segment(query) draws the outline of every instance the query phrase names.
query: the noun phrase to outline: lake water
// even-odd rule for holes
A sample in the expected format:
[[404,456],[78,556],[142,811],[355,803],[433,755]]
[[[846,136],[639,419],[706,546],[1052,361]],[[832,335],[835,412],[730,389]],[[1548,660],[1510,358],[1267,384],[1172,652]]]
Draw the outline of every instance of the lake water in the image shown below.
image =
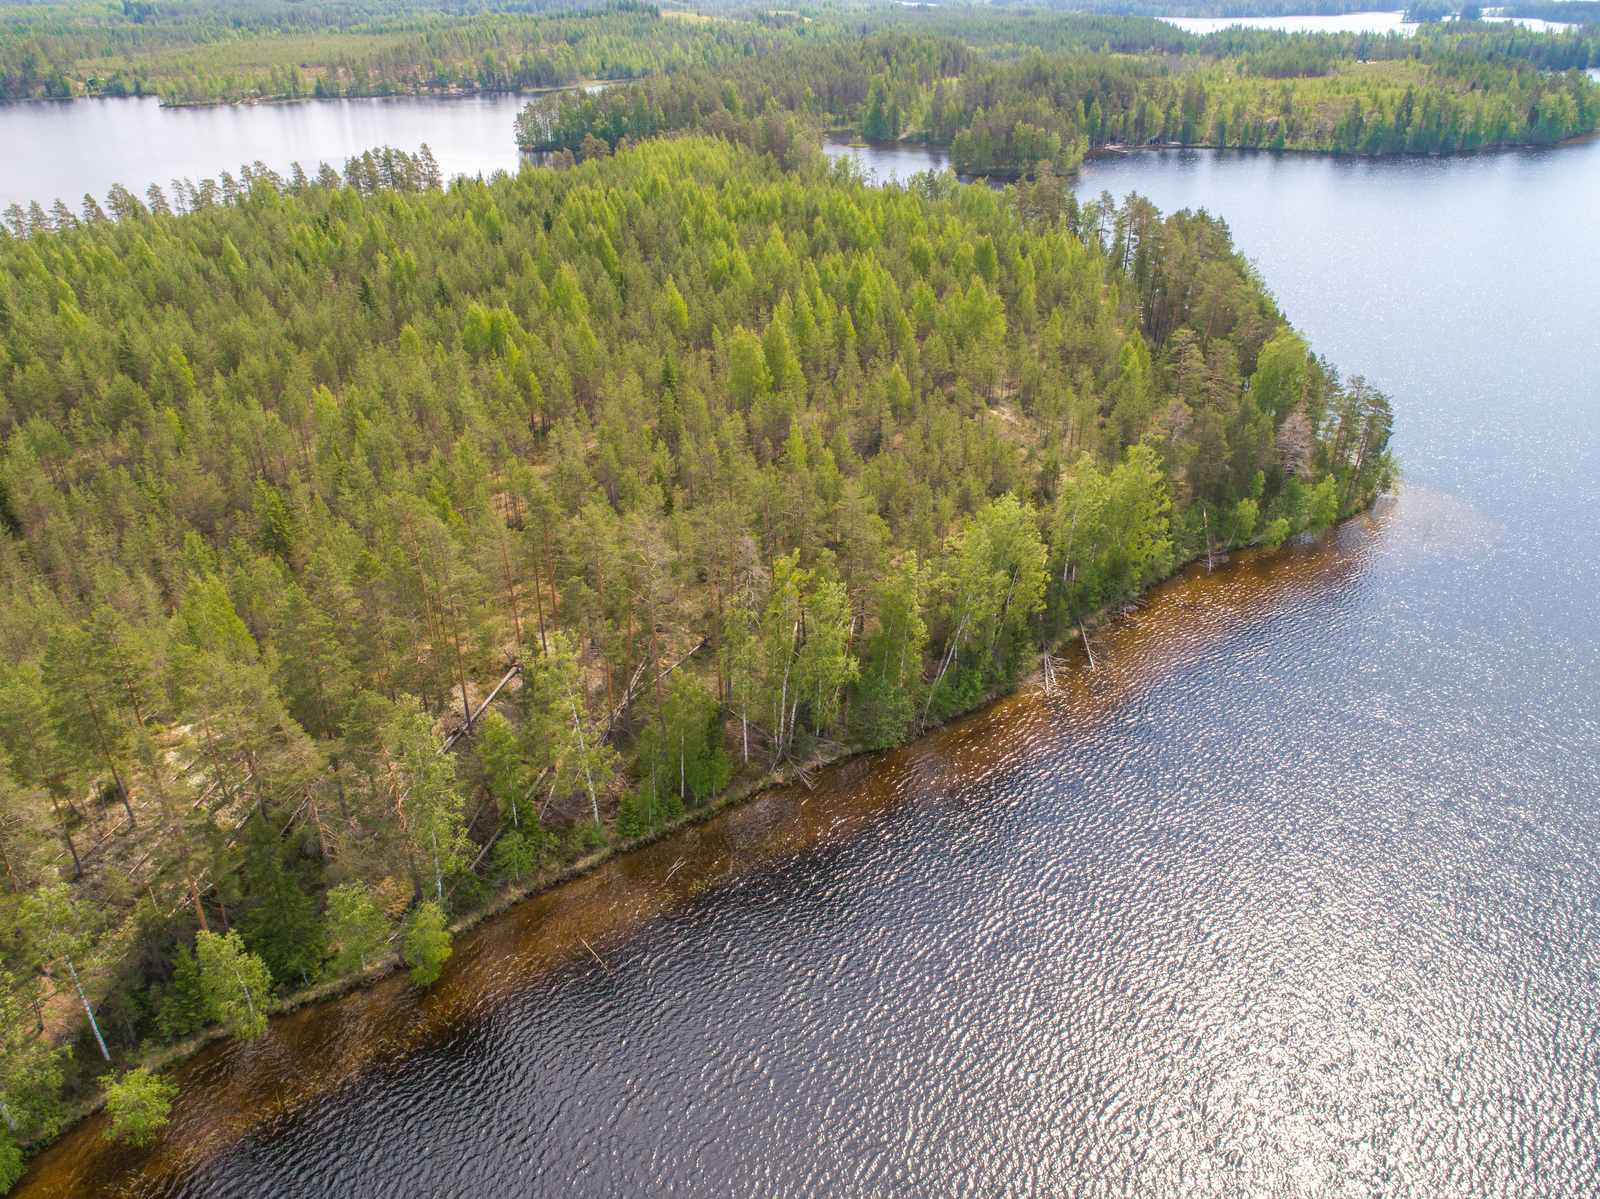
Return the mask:
[[1364,12],[1333,15],[1295,15],[1274,17],[1218,18],[1191,18],[1169,17],[1163,19],[1187,32],[1203,35],[1234,27],[1281,30],[1295,32],[1330,32],[1413,33],[1417,26],[1402,20],[1402,11],[1387,12]]
[[163,108],[156,99],[114,98],[23,102],[0,106],[0,139],[6,164],[0,172],[0,207],[37,200],[47,208],[59,196],[76,212],[86,191],[102,199],[111,185],[119,182],[141,195],[151,182],[170,192],[169,180],[212,178],[258,160],[284,176],[296,160],[312,175],[323,160],[341,170],[346,158],[385,143],[414,154],[423,142],[429,145],[446,177],[517,170],[520,162],[513,132],[513,119],[531,97],[514,95],[454,98],[381,98],[272,104]]
[[1399,497],[1321,538],[1174,579],[1074,665],[1063,695],[1022,694],[907,748],[823,772],[814,791],[778,791],[520,907],[467,936],[430,993],[397,979],[278,1022],[257,1046],[217,1045],[183,1068],[172,1127],[150,1150],[108,1149],[97,1117],[42,1155],[16,1194],[169,1196],[602,1195],[1567,1196],[1600,1189],[1600,550],[1599,143],[1557,150],[1441,159],[1365,161],[1201,150],[1092,158],[1078,188],[1221,212],[1294,322],[1336,363],[1393,393],[1407,482]]
[[[1229,18],[1191,18],[1167,17],[1162,19],[1190,33],[1204,35],[1235,27],[1315,33],[1345,32],[1412,35],[1417,30],[1417,23],[1404,21],[1402,11],[1388,12],[1364,12],[1335,15],[1293,15],[1273,17]],[[1570,24],[1529,18],[1485,17],[1490,23],[1514,23],[1535,32],[1562,32],[1570,28]]]

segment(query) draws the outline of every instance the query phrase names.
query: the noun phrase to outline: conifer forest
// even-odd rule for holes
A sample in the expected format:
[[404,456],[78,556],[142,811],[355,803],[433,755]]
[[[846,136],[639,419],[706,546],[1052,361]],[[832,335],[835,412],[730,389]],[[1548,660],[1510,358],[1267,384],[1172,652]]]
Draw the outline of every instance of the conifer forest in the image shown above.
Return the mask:
[[[274,1011],[398,967],[424,988],[440,975],[460,922],[602,853],[654,837],[723,802],[849,753],[892,747],[1018,686],[1041,662],[1183,565],[1329,528],[1396,485],[1389,398],[1308,345],[1218,215],[1073,192],[1071,174],[1094,149],[1153,142],[1386,154],[1553,143],[1595,129],[1594,26],[1544,39],[1458,22],[1405,39],[1231,31],[1201,39],[1143,17],[824,11],[812,22],[732,13],[698,22],[635,4],[592,13],[448,15],[373,7],[356,32],[393,41],[299,89],[387,77],[415,91],[442,81],[518,91],[603,75],[614,87],[533,97],[505,139],[540,155],[514,175],[445,179],[426,146],[137,191],[9,211],[0,257],[0,1180],[102,1095],[118,1136],[136,1145],[159,1130],[173,1089],[157,1067],[205,1036],[259,1037]],[[93,47],[200,57],[162,76],[169,99],[230,97],[203,57],[232,45],[197,8],[154,4],[71,35],[34,10],[5,9],[6,95],[70,94]],[[946,145],[958,170],[880,185],[818,147],[823,132]],[[261,7],[250,38],[301,36]]]

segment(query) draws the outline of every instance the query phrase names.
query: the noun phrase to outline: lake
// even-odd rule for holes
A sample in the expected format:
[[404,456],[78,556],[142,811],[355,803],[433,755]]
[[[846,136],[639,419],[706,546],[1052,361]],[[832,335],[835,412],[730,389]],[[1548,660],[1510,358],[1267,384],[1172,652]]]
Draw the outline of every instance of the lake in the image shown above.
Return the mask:
[[37,200],[47,208],[59,196],[76,212],[86,190],[102,200],[111,184],[121,183],[141,196],[153,181],[169,192],[172,178],[199,180],[258,161],[286,176],[296,160],[312,175],[323,160],[342,171],[345,159],[385,143],[413,154],[427,142],[446,177],[518,170],[520,160],[513,133],[513,119],[532,97],[507,94],[456,98],[382,98],[266,104],[163,108],[156,99],[114,98],[21,102],[0,106],[0,144],[5,145],[6,169],[0,173],[0,207]]
[[[1272,17],[1218,18],[1196,18],[1166,17],[1162,19],[1188,32],[1201,36],[1234,27],[1281,30],[1290,32],[1329,33],[1345,32],[1412,35],[1418,27],[1417,23],[1404,21],[1401,11],[1385,12],[1381,11],[1325,15],[1291,15]],[[1490,23],[1513,23],[1535,32],[1563,32],[1572,26],[1567,23],[1546,21],[1533,18],[1515,18],[1492,16],[1483,19]]]
[[1393,394],[1404,490],[1328,535],[1176,577],[1074,663],[1062,694],[1023,693],[908,747],[822,772],[813,790],[780,790],[529,902],[461,939],[440,983],[424,994],[397,979],[279,1021],[258,1045],[219,1044],[182,1068],[172,1127],[149,1151],[107,1148],[95,1118],[39,1158],[17,1195],[669,1195],[1502,1196],[1593,1194],[1600,1185],[1600,609],[1600,305],[1593,272],[1600,259],[1600,142],[1556,150],[1380,161],[1205,150],[1093,157],[1077,188],[1220,212],[1295,324],[1337,365]]

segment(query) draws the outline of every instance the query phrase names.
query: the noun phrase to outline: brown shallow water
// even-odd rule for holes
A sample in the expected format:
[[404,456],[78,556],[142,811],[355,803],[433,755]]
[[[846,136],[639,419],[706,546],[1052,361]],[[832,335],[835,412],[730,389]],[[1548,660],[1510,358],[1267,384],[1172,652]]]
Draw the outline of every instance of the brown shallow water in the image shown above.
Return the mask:
[[[1530,890],[1522,846],[1507,863],[1506,819],[1471,801],[1471,780],[1486,773],[1459,704],[1400,696],[1372,677],[1354,695],[1338,669],[1353,636],[1365,641],[1364,605],[1449,577],[1495,551],[1504,531],[1456,499],[1416,487],[1318,541],[1185,572],[1096,640],[1097,671],[1077,654],[1061,695],[1026,691],[905,748],[823,771],[813,791],[781,789],[526,903],[464,936],[439,983],[422,993],[399,978],[277,1021],[257,1046],[215,1045],[176,1073],[182,1089],[168,1132],[147,1151],[106,1148],[97,1117],[44,1153],[19,1195],[722,1193],[1025,1193],[1103,1179],[1086,1193],[1395,1193],[1465,1189],[1486,1170],[1530,1179],[1560,1160],[1566,1179],[1595,1181],[1593,995],[1565,993],[1555,966],[1589,961],[1594,894],[1563,896],[1557,875],[1594,877],[1593,817],[1552,804],[1515,808],[1543,876]],[[1366,768],[1365,743],[1408,739],[1422,759],[1396,772]],[[1392,645],[1401,664],[1441,646]],[[1246,680],[1275,679],[1272,696],[1251,699]]]

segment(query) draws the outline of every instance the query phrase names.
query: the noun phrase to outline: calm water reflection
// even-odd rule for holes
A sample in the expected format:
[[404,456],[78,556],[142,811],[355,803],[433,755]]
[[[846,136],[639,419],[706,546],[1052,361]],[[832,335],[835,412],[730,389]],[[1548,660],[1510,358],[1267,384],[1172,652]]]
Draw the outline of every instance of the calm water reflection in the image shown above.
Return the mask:
[[[1412,35],[1418,29],[1417,23],[1404,21],[1402,11],[1349,13],[1337,15],[1292,15],[1273,17],[1253,17],[1195,18],[1167,17],[1161,18],[1188,32],[1202,36],[1235,27],[1278,30],[1292,32],[1325,33],[1345,32]],[[1489,23],[1515,24],[1535,32],[1563,32],[1571,27],[1568,23],[1547,21],[1534,18],[1515,18],[1492,16],[1483,19]]]
[[939,172],[950,166],[949,148],[929,145],[851,142],[838,138],[824,143],[824,152],[831,158],[849,157],[855,161],[865,176],[878,183],[905,182],[915,175],[928,170]]
[[[1537,154],[1379,164],[1231,154],[1136,155],[1090,163],[1080,186],[1223,212],[1292,317],[1334,361],[1394,393],[1409,484],[1400,498],[1324,539],[1176,579],[1109,635],[1061,697],[1021,696],[902,751],[827,772],[815,793],[777,793],[529,904],[464,939],[436,991],[420,996],[399,980],[278,1023],[258,1047],[218,1046],[185,1069],[173,1126],[151,1151],[107,1150],[92,1121],[41,1158],[21,1195],[586,1194],[1577,1195],[1600,1188],[1600,774],[1596,725],[1600,327],[1591,271],[1600,257],[1600,146]],[[586,928],[604,969],[575,939]]]
[[155,99],[90,99],[67,102],[43,101],[0,105],[0,145],[4,145],[5,169],[0,172],[0,206],[39,200],[46,207],[59,196],[76,211],[86,190],[101,198],[118,181],[141,195],[152,181],[166,189],[172,177],[199,180],[258,160],[285,175],[295,160],[313,174],[321,160],[341,169],[346,158],[385,143],[412,153],[428,142],[446,176],[518,169],[519,157],[512,131],[514,117],[528,101],[528,96],[503,95],[452,99],[394,98],[163,109]]

